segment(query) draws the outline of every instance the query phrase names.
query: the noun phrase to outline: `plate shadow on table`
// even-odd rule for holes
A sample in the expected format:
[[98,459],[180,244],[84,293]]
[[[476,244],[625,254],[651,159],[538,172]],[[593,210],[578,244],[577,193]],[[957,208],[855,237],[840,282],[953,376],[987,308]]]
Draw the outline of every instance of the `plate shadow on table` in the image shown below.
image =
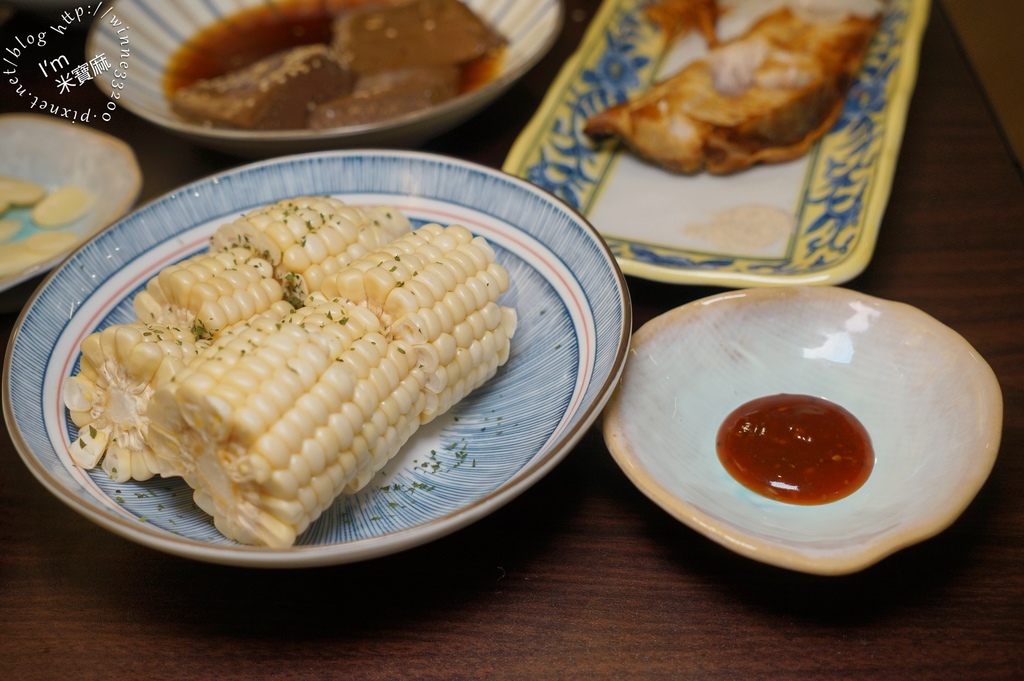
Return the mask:
[[[587,455],[578,452],[567,457],[577,462],[559,466],[518,498],[479,521],[438,540],[397,554],[355,563],[326,567],[287,569],[242,568],[205,563],[161,553],[116,536],[75,515],[47,494],[33,494],[32,504],[58,507],[42,510],[25,509],[25,522],[31,526],[33,516],[48,525],[30,529],[71,560],[42,562],[35,568],[50,575],[44,578],[74,585],[80,607],[112,623],[127,612],[143,630],[178,631],[183,635],[281,637],[282,626],[289,628],[289,636],[306,641],[320,639],[363,641],[383,636],[386,631],[414,629],[426,622],[444,622],[448,612],[467,608],[466,602],[480,600],[479,608],[491,608],[495,599],[516,598],[529,567],[556,560],[560,542],[573,535],[571,524],[591,482],[578,480]],[[13,472],[27,486],[38,486],[23,470]],[[86,555],[105,556],[102,562],[81,563]],[[77,552],[75,545],[92,547]]]

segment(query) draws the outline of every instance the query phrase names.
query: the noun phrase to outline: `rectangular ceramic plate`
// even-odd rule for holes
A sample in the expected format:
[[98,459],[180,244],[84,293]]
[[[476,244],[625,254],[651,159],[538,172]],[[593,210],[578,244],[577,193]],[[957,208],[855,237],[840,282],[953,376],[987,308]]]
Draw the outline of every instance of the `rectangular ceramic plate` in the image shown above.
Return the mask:
[[[583,213],[606,239],[625,274],[666,282],[745,287],[763,285],[838,284],[857,276],[869,263],[891,187],[908,106],[916,78],[920,43],[929,13],[929,0],[888,0],[883,20],[835,127],[802,158],[790,163],[760,166],[728,176],[672,174],[636,158],[617,143],[595,143],[581,132],[588,116],[642,92],[706,52],[702,38],[693,34],[664,48],[664,38],[644,14],[652,0],[604,0],[576,53],[567,61],[535,115],[511,149],[503,169],[547,189]],[[752,17],[721,18],[719,31],[736,28]]]

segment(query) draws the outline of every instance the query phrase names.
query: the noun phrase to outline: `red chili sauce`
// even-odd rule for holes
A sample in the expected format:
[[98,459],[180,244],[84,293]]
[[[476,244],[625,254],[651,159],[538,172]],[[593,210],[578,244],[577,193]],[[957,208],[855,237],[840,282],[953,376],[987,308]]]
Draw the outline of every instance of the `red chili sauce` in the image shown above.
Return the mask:
[[862,486],[872,472],[874,453],[867,430],[850,412],[827,400],[805,395],[780,394],[756,399],[742,405],[726,417],[718,431],[716,446],[721,465],[740,483],[763,496],[791,504],[816,505],[832,502],[850,495]]

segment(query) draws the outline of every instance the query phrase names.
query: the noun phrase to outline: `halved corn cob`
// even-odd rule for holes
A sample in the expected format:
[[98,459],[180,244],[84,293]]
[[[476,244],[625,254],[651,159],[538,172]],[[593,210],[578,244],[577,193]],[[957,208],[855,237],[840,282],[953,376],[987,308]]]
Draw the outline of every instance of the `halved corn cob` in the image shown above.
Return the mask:
[[285,200],[251,211],[240,218],[219,228],[211,239],[211,251],[246,248],[275,267],[275,276],[284,288],[284,297],[297,307],[308,294],[318,290],[324,277],[338,270],[359,256],[382,246],[412,229],[408,219],[399,211],[385,207],[363,208],[349,205],[334,197],[299,197]]
[[220,329],[264,311],[277,300],[286,299],[295,306],[311,291],[316,289],[325,273],[334,271],[354,258],[410,229],[408,221],[397,211],[382,209],[361,209],[329,197],[298,197],[261,208],[219,228],[210,239],[211,250],[165,268],[134,298],[133,305],[138,319],[192,329],[197,338],[210,338]]
[[[461,226],[430,225],[380,247],[379,241],[391,238],[380,224],[356,229],[356,248],[324,256],[320,237],[345,220],[319,213],[322,222],[312,226],[311,211],[323,206],[321,198],[256,211],[219,234],[234,234],[233,247],[251,252],[242,259],[274,263],[276,276],[285,271],[287,301],[274,302],[266,312],[225,327],[219,324],[201,325],[212,339],[155,373],[135,394],[132,449],[114,456],[99,430],[89,430],[80,448],[94,454],[93,465],[106,444],[110,460],[127,459],[134,469],[129,475],[181,475],[194,490],[195,503],[212,515],[221,532],[244,543],[289,546],[342,492],[354,492],[366,485],[420,426],[444,411],[491,376],[509,357],[509,341],[517,327],[515,310],[497,305],[498,296],[509,287],[508,273],[496,261],[490,245]],[[117,376],[132,374],[134,364],[146,366],[152,350],[136,350],[138,339],[123,328],[83,344],[83,373],[69,380],[64,395],[74,420],[88,426],[99,421],[82,407],[101,403],[100,413],[109,420],[116,410],[110,400],[96,402],[100,373],[85,355],[112,358],[105,372]],[[202,293],[192,294],[189,281],[176,285],[168,273],[167,303]],[[288,243],[281,230],[307,225],[307,238]],[[407,228],[409,223],[398,213],[380,217],[390,229]],[[225,295],[230,297],[235,275],[226,276]],[[226,268],[202,280],[208,282],[234,270]],[[314,281],[324,292],[305,293]],[[313,269],[297,271],[308,260]]]
[[380,317],[388,337],[418,344],[429,343],[439,355],[439,366],[426,384],[428,402],[420,418],[425,423],[443,413],[470,392],[488,380],[509,357],[510,341],[518,323],[514,308],[497,305],[496,300],[510,286],[507,272],[495,259],[495,254],[489,243],[460,225],[443,226],[428,224],[382,249],[361,258],[323,283],[322,290],[325,296],[346,298],[366,306]]
[[156,392],[150,410],[150,437],[162,475],[181,475],[194,490],[195,503],[212,515],[220,532],[241,542],[286,548],[345,490],[359,489],[397,452],[419,425],[419,415],[427,400],[422,386],[437,360],[430,348],[384,338],[377,317],[365,307],[315,294],[278,324],[256,320],[230,337],[220,336],[188,368]]
[[131,479],[144,480],[153,476],[156,470],[146,439],[148,421],[145,412],[154,390],[182,369],[191,358],[197,355],[199,347],[189,331],[163,325],[132,322],[127,324],[110,326],[85,338],[81,345],[80,372],[66,380],[63,389],[63,399],[80,434],[72,444],[70,454],[77,465],[90,470],[102,460],[104,470],[114,479],[121,482]]
[[192,330],[196,338],[207,339],[219,330],[266,310],[274,303],[283,299],[283,287],[274,277],[274,267],[266,260],[245,249],[236,247],[218,251],[202,253],[165,268],[147,282],[146,288],[134,297],[133,307],[138,320],[167,324]]
[[[78,437],[72,444],[70,453],[76,464],[86,469],[92,469],[102,461],[102,467],[112,479],[121,482],[131,479],[146,480],[158,472],[148,440],[148,407],[155,390],[172,379],[210,343],[210,339],[196,339],[191,331],[161,324],[134,321],[126,324],[113,325],[87,336],[81,344],[80,371],[65,381],[62,396],[71,418],[79,429]],[[257,317],[278,321],[293,309],[283,301],[277,301]]]
[[[178,354],[168,346],[164,375],[175,373],[195,352],[195,343],[206,344],[216,332],[266,311],[280,318],[284,310],[272,308],[282,303],[285,293],[282,281],[287,282],[292,304],[296,295],[305,296],[305,280],[315,278],[409,230],[409,221],[399,212],[386,209],[359,210],[332,198],[297,198],[251,212],[246,219],[222,226],[211,239],[212,250],[163,269],[132,302],[140,324],[106,330],[83,343],[82,373],[68,380],[65,387],[65,402],[82,428],[73,450],[77,463],[91,469],[102,459],[107,472],[122,481],[131,478],[143,480],[153,475],[152,467],[145,465],[150,451],[144,439],[148,422],[142,417],[153,389],[139,373],[159,355],[154,348],[134,349],[135,339],[165,337],[173,330],[176,342],[187,351]],[[252,249],[251,239],[239,239],[245,246],[221,246],[250,228],[257,242],[268,241],[279,258],[273,264]],[[272,240],[254,226],[274,236]],[[101,385],[90,378],[95,373]],[[291,241],[284,234],[291,230]]]

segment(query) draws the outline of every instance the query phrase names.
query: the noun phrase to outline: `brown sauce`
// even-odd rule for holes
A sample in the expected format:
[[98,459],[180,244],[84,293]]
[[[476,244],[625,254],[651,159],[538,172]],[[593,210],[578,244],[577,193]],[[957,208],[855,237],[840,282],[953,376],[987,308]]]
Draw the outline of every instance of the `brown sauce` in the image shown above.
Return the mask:
[[[331,42],[331,30],[333,18],[346,9],[366,4],[370,0],[293,0],[289,2],[262,5],[233,14],[204,29],[186,43],[172,56],[164,76],[163,89],[169,98],[179,89],[200,80],[216,77],[248,65],[277,52],[303,45]],[[477,89],[496,77],[502,54],[500,50],[460,66],[460,94]]]
[[828,503],[848,496],[861,487],[870,475],[874,461],[874,453],[867,430],[850,412],[826,400],[804,395],[781,394],[756,399],[741,405],[724,420],[718,432],[716,447],[721,464],[742,485],[764,496],[792,504],[813,505]]

